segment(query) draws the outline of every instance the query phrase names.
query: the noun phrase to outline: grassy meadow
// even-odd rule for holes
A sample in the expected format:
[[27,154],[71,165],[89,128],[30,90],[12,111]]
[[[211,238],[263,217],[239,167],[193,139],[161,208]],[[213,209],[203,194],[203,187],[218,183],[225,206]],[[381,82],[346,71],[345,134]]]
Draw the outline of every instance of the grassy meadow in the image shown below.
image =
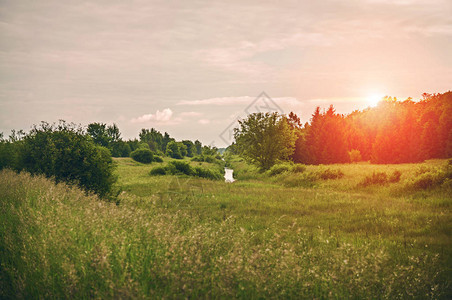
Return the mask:
[[[103,201],[72,186],[54,183],[47,178],[6,170],[0,171],[0,283],[0,298],[246,298],[329,298],[450,299],[452,295],[452,245],[451,180],[426,188],[416,188],[411,181],[429,170],[436,170],[448,164],[447,160],[431,160],[420,164],[376,165],[365,163],[307,167],[299,172],[282,172],[276,175],[262,174],[239,158],[233,156],[226,161],[234,170],[237,181],[233,183],[188,176],[149,176],[150,169],[163,163],[142,164],[127,158],[116,159],[118,180],[122,190],[117,203]],[[362,180],[376,172],[393,173],[400,172],[398,181],[364,185]],[[340,170],[341,175],[334,179],[321,179],[326,170]],[[193,166],[215,168],[219,166],[203,162],[189,162]]]

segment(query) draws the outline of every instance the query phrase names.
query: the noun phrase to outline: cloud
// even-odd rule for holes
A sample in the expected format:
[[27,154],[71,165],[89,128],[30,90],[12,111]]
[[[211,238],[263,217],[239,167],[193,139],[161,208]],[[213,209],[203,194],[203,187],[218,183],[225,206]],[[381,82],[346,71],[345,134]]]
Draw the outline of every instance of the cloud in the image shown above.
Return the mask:
[[130,121],[133,123],[143,123],[151,121],[154,121],[158,123],[164,123],[170,121],[171,118],[173,114],[172,110],[168,108],[161,110],[157,110],[155,114],[146,114],[141,116],[137,118],[134,118]]
[[206,119],[201,119],[197,122],[200,124],[201,124],[205,125],[210,123],[210,120]]

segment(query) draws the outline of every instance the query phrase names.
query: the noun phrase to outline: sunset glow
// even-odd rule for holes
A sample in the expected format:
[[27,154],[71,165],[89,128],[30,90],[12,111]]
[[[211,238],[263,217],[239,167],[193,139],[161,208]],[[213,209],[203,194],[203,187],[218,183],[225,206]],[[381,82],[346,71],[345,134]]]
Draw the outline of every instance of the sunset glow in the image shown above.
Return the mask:
[[366,98],[366,104],[371,107],[376,107],[380,101],[384,96],[383,94],[375,93],[373,94],[369,94]]

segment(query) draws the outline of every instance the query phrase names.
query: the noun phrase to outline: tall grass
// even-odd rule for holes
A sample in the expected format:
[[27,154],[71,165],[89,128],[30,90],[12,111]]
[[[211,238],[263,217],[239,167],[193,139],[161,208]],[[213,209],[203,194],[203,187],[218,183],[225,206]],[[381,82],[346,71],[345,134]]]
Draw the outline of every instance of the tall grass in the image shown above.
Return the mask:
[[421,206],[405,198],[383,199],[369,195],[352,195],[324,189],[284,188],[254,181],[229,184],[198,178],[187,180],[174,176],[147,176],[151,167],[131,164],[129,160],[119,160],[119,179],[124,188],[119,206],[105,202],[74,187],[63,184],[55,185],[50,179],[6,170],[0,171],[0,264],[1,298],[252,298],[450,298],[451,271],[447,266],[450,261],[450,200],[446,206],[426,203]]

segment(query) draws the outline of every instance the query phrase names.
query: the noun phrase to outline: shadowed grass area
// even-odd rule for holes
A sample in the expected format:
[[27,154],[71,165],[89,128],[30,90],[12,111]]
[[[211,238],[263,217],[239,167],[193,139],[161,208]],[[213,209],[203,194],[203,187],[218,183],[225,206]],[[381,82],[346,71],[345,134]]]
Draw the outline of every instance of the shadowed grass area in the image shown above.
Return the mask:
[[[295,174],[282,173],[274,177],[258,174],[252,179],[238,181],[232,184],[187,176],[149,176],[150,169],[158,164],[143,165],[126,158],[117,160],[119,181],[123,188],[119,205],[102,201],[75,188],[62,184],[56,185],[48,179],[5,170],[0,173],[1,217],[0,225],[1,298],[57,297],[84,298],[91,297],[214,298],[218,297],[259,298],[451,298],[452,227],[450,190],[445,185],[423,191],[404,189],[404,183],[415,175],[419,166],[434,168],[444,165],[446,161],[430,161],[423,164],[391,165],[374,165],[364,164],[327,166],[333,170],[340,170],[344,175],[337,179],[314,179],[311,186],[285,187],[286,177],[324,170],[322,166],[308,166],[305,171]],[[393,173],[396,169],[401,172],[400,182],[362,188],[359,183],[374,172]],[[217,167],[203,162],[202,167]]]

